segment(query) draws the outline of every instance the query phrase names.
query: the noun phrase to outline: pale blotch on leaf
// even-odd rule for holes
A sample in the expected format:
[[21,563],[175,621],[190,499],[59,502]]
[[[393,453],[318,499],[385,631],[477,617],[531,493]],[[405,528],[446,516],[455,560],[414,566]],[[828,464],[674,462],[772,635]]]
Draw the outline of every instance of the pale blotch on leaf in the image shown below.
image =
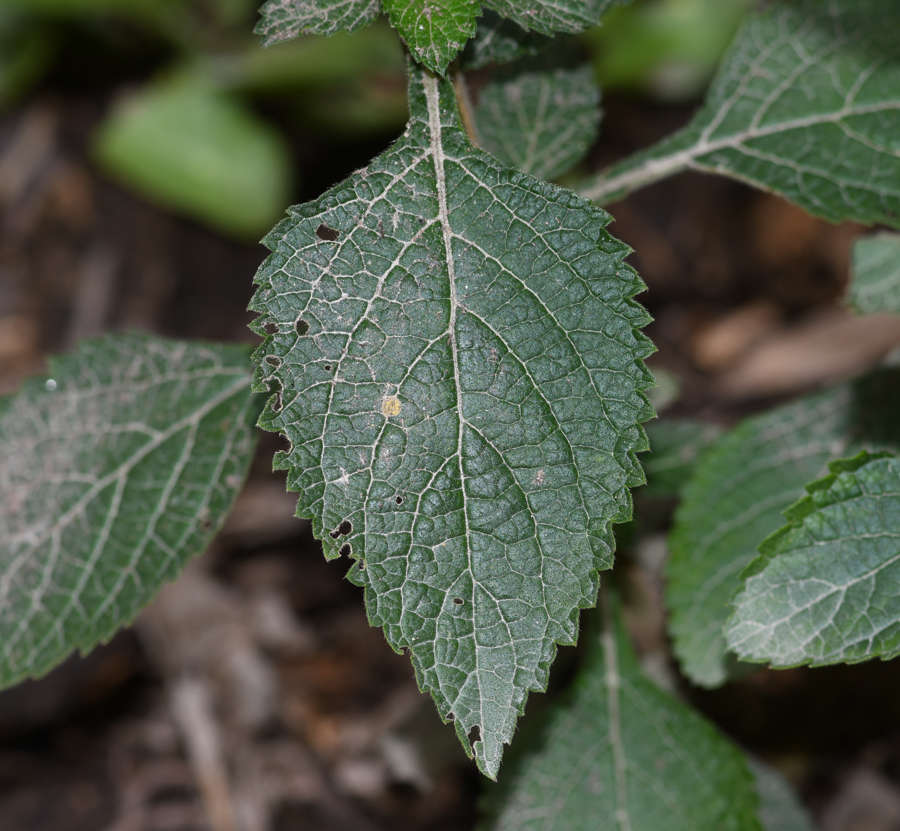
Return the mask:
[[401,411],[402,407],[401,403],[397,397],[393,396],[383,400],[381,410],[386,417],[393,417],[398,415]]

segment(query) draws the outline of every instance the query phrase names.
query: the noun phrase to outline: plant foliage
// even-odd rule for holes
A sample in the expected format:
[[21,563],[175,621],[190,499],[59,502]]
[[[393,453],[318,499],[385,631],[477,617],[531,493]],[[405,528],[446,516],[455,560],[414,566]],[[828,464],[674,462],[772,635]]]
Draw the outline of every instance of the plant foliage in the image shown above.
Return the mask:
[[629,250],[604,230],[611,217],[575,195],[513,170],[473,147],[461,125],[453,85],[415,66],[410,73],[410,123],[403,137],[373,163],[310,204],[296,207],[265,241],[274,253],[257,274],[256,331],[271,333],[257,353],[256,388],[279,387],[260,424],[287,436],[293,448],[276,462],[289,470],[288,486],[301,493],[297,515],[309,517],[330,558],[346,552],[357,561],[351,579],[365,586],[368,612],[395,649],[409,649],[421,687],[430,691],[466,746],[475,727],[479,735],[472,748],[483,771],[494,777],[529,690],[544,688],[557,643],[575,641],[578,610],[596,602],[597,570],[611,566],[613,546],[610,524],[631,518],[628,488],[644,481],[634,453],[647,448],[640,423],[653,415],[642,391],[654,383],[641,361],[653,348],[637,330],[649,317],[631,298],[644,287],[624,259]]
[[703,455],[690,482],[686,485],[670,539],[671,557],[667,567],[666,603],[671,613],[669,627],[674,650],[686,675],[697,684],[717,687],[737,668],[726,647],[721,630],[731,611],[729,601],[740,586],[740,574],[755,556],[758,544],[783,524],[782,513],[802,495],[805,484],[827,472],[827,462],[863,447],[874,449],[900,449],[900,399],[897,370],[885,370],[862,382],[818,393],[744,421]]
[[51,361],[49,377],[30,379],[19,394],[0,399],[0,654],[0,687],[45,672],[75,649],[89,650],[131,621],[165,581],[174,580],[190,557],[203,551],[226,516],[242,483],[254,446],[251,428],[260,410],[250,390],[247,348],[167,341],[139,335],[107,337],[83,343],[76,354]]
[[769,663],[778,667],[854,662],[879,657],[887,659],[900,655],[900,459],[887,453],[871,455],[864,450],[854,458],[830,463],[830,474],[806,486],[808,494],[785,512],[788,524],[766,539],[760,547],[760,554],[742,574],[743,587],[734,601],[735,610],[725,629],[728,645],[744,660]]
[[603,618],[601,634],[593,636],[587,658],[564,705],[552,711],[533,751],[513,763],[501,787],[491,795],[487,811],[496,815],[490,827],[499,831],[598,831],[628,828],[632,831],[680,831],[690,829],[761,830],[757,814],[758,795],[744,756],[691,708],[660,689],[645,676],[620,622],[616,622],[607,601],[601,601]]
[[790,3],[773,3],[744,24],[715,78],[705,104],[686,129],[652,148],[623,161],[581,192],[593,199],[606,203],[641,185],[687,168],[728,175],[783,195],[812,214],[836,222],[849,219],[868,224],[879,222],[900,228],[900,160],[897,126],[900,115],[900,40],[894,35],[900,25],[900,6],[893,0],[802,0]]

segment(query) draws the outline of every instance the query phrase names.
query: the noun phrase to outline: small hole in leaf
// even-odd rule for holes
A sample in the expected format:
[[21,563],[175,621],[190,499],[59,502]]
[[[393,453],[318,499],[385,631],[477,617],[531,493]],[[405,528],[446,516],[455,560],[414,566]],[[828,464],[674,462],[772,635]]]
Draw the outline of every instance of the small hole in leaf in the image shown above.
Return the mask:
[[264,325],[264,330],[267,335],[273,335],[277,334],[278,330],[278,323],[271,322]]
[[468,734],[468,740],[474,754],[475,750],[474,746],[476,742],[481,741],[481,734],[479,725],[474,725],[470,730]]
[[282,396],[283,390],[283,386],[279,380],[275,378],[266,379],[270,390],[275,393],[272,399],[271,408],[272,412],[279,413],[283,408],[283,401]]
[[302,319],[298,319],[295,324],[295,329],[298,335],[302,336],[306,334],[309,329],[309,325],[306,321]]
[[281,367],[282,361],[279,357],[272,355],[268,355],[265,359],[266,363],[276,368]]
[[460,597],[456,597],[455,599],[454,597],[453,603],[458,606],[460,606],[464,604],[464,600]]
[[332,367],[330,364],[326,364],[323,368],[327,371],[331,371]]
[[348,520],[344,520],[335,531],[330,532],[331,539],[337,539],[338,537],[348,535],[352,530],[352,524]]
[[320,239],[326,241],[335,241],[340,237],[340,232],[324,224],[320,224],[316,231],[316,236]]
[[338,554],[343,557],[349,557],[352,552],[352,546],[348,543],[342,546]]
[[402,496],[398,495],[395,500],[397,505],[398,505],[402,504],[404,500]]
[[[366,567],[364,562],[365,561],[361,560],[358,563],[358,570],[360,571],[364,571]],[[346,546],[346,548],[350,548],[349,544]]]

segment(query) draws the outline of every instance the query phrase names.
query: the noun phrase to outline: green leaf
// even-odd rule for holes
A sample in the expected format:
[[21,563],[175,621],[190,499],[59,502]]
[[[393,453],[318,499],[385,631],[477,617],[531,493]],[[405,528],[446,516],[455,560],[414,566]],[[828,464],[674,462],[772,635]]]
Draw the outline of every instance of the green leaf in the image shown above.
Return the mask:
[[496,819],[488,826],[495,831],[621,831],[687,831],[691,829],[730,831],[761,829],[756,813],[757,791],[744,756],[697,713],[656,686],[643,673],[622,626],[612,623],[610,610],[605,608],[603,632],[591,642],[591,649],[569,696],[552,710],[534,751],[518,758],[488,802],[488,811]]
[[760,802],[758,816],[765,831],[814,831],[815,827],[805,808],[801,805],[788,781],[774,769],[752,758],[748,761],[755,778]]
[[717,441],[722,431],[717,425],[686,419],[663,419],[646,424],[650,448],[650,452],[642,457],[642,463],[648,484],[642,492],[649,496],[660,497],[673,497],[678,495],[686,482],[690,480],[700,455]]
[[596,602],[598,570],[612,565],[611,523],[630,518],[629,488],[644,481],[633,453],[647,448],[640,422],[653,415],[643,391],[653,382],[641,359],[654,348],[638,331],[649,315],[630,298],[644,286],[625,258],[630,249],[607,234],[608,215],[571,193],[505,167],[472,145],[461,125],[452,83],[411,67],[409,127],[392,148],[314,202],[294,208],[265,241],[274,252],[257,274],[255,331],[270,333],[257,353],[256,389],[279,388],[259,424],[288,437],[292,449],[275,457],[278,467],[289,469],[288,488],[299,491],[298,516],[309,517],[329,559],[343,552],[358,560],[350,578],[364,586],[369,617],[396,650],[409,649],[421,687],[431,692],[444,719],[452,717],[464,747],[471,731],[481,733],[473,748],[482,771],[494,777],[530,690],[544,689],[557,642],[574,642],[579,610]]
[[575,34],[598,24],[603,13],[612,6],[629,0],[484,0],[485,7],[492,9],[504,17],[512,20],[527,30],[533,30],[546,35],[553,35],[557,33]]
[[804,484],[824,473],[828,461],[861,447],[900,448],[900,374],[895,370],[883,371],[854,386],[844,386],[806,397],[741,423],[701,457],[692,480],[686,485],[670,539],[671,556],[667,568],[666,603],[670,611],[669,630],[682,670],[695,684],[710,687],[723,683],[737,669],[735,660],[727,651],[721,628],[731,612],[730,601],[740,586],[739,574],[756,555],[757,544],[783,524],[783,513],[803,492]]
[[900,314],[900,234],[888,233],[880,233],[858,239],[854,243],[852,255],[852,277],[849,289],[849,301],[853,307],[863,314],[872,314],[880,312],[888,312]]
[[794,3],[776,3],[749,19],[739,33],[712,86],[706,102],[687,128],[665,141],[616,165],[581,192],[596,201],[610,202],[643,185],[685,169],[721,173],[780,194],[815,215],[836,222],[847,219],[900,226],[900,38],[900,6],[893,0],[800,0]]
[[243,481],[254,447],[252,423],[260,409],[251,391],[247,348],[167,341],[145,335],[108,336],[82,344],[74,355],[50,360],[50,377],[28,380],[20,393],[0,400],[0,687],[44,673],[77,648],[84,652],[111,637],[119,626],[130,623],[165,581],[174,580],[190,557],[203,551],[226,516]]
[[573,63],[570,49],[544,51],[542,55],[522,59],[495,69],[477,95],[477,102],[472,107],[472,120],[478,144],[505,164],[544,179],[552,179],[567,171],[583,157],[596,138],[598,129],[600,92],[593,82],[593,72],[589,65]]
[[391,25],[397,30],[415,60],[439,75],[443,75],[449,64],[465,46],[466,41],[476,33],[477,19],[482,11],[478,0],[383,0],[384,10],[388,13]]
[[263,46],[268,46],[306,34],[330,35],[340,31],[353,32],[373,22],[381,11],[381,0],[268,0],[260,9],[261,18],[254,31],[263,38]]
[[282,137],[237,100],[192,77],[184,77],[149,86],[116,107],[98,131],[93,149],[99,161],[113,176],[146,197],[235,236],[256,239],[278,218],[288,197],[291,180],[291,159]]
[[734,613],[724,628],[728,646],[743,658],[780,668],[805,664],[818,666],[842,662],[854,663],[876,657],[889,659],[900,655],[900,459],[886,454],[871,455],[864,451],[854,458],[830,464],[831,475],[806,486],[809,494],[784,513],[789,522],[760,545],[760,554],[742,574],[743,588],[734,600]]
[[460,65],[463,70],[472,70],[481,68],[490,64],[504,64],[520,58],[537,54],[552,42],[552,38],[533,32],[528,32],[512,21],[486,9],[478,24],[475,36],[469,40],[460,57]]

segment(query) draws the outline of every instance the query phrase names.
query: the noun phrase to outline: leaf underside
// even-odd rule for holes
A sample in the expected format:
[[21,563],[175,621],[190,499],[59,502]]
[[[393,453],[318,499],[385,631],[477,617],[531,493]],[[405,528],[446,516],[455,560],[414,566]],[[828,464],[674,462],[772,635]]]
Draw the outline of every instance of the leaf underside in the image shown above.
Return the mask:
[[[575,641],[578,609],[595,604],[599,570],[612,564],[611,522],[630,517],[629,487],[643,481],[634,453],[647,447],[640,423],[653,413],[642,391],[653,383],[641,359],[654,348],[636,329],[648,321],[647,313],[630,298],[644,286],[624,260],[629,249],[605,232],[611,217],[577,196],[510,169],[473,147],[461,127],[453,85],[413,66],[410,81],[411,120],[406,132],[388,151],[314,202],[294,208],[266,240],[273,253],[258,272],[254,330],[268,335],[257,353],[256,389],[277,389],[259,424],[288,437],[292,450],[276,457],[276,466],[288,469],[288,488],[299,491],[298,516],[309,517],[329,559],[344,553],[357,560],[349,578],[364,586],[369,617],[396,650],[409,650],[421,687],[431,692],[443,718],[453,718],[458,735],[484,772],[494,777],[530,690],[544,689],[556,644]],[[477,726],[479,737],[469,749],[468,737]]]
[[0,643],[0,687],[44,673],[78,647],[84,652],[112,636],[118,627],[131,622],[164,582],[174,579],[192,555],[202,552],[224,519],[244,479],[254,446],[252,425],[259,412],[258,398],[251,394],[247,348],[176,342],[135,335],[111,336],[83,343],[75,354],[51,361],[49,379],[29,379],[19,394],[0,399]]
[[621,831],[687,831],[691,829],[719,829],[723,831],[761,831],[756,814],[757,795],[755,783],[742,754],[691,708],[659,689],[644,675],[621,624],[614,627],[608,614],[604,630],[591,644],[590,651],[569,695],[553,708],[532,752],[519,754],[488,803],[488,811],[496,817],[488,827],[495,831]]
[[743,26],[721,67],[703,107],[684,131],[610,169],[582,193],[607,204],[640,184],[680,170],[692,169],[728,175],[784,196],[814,215],[836,222],[847,219],[900,226],[900,37],[900,5],[893,0],[802,0],[792,3],[774,3]]
[[739,669],[726,647],[721,630],[731,612],[730,600],[741,584],[739,575],[755,556],[758,544],[784,524],[783,512],[803,494],[805,484],[827,472],[827,462],[862,447],[877,449],[900,448],[900,371],[887,369],[854,386],[843,386],[807,397],[741,423],[702,456],[693,477],[684,490],[670,538],[671,557],[667,566],[666,605],[670,611],[669,630],[682,670],[696,684],[711,687],[720,685]]
[[267,0],[260,10],[261,18],[254,31],[263,37],[263,46],[267,46],[306,34],[330,35],[340,31],[353,32],[373,22],[381,11],[381,0]]
[[607,9],[624,1],[621,0],[535,0],[485,0],[484,6],[515,22],[527,30],[532,30],[547,35],[553,35],[557,33],[576,34],[591,26],[597,25]]
[[900,314],[900,234],[885,232],[857,239],[854,243],[852,257],[853,264],[851,282],[849,288],[849,300],[852,306],[863,314],[873,314],[881,312]]
[[570,49],[557,50],[552,47],[539,56],[524,58],[494,70],[480,90],[471,114],[479,146],[506,164],[543,179],[552,179],[567,171],[583,157],[596,138],[598,129],[600,93],[593,81],[593,68],[589,65],[572,65]]
[[853,663],[877,657],[888,659],[900,655],[900,458],[877,458],[865,452],[853,459],[831,464],[831,475],[806,487],[810,494],[785,513],[790,522],[760,545],[760,554],[743,573],[744,587],[734,599],[734,612],[725,629],[728,646],[746,660],[785,667],[807,664],[817,666],[841,662]]

